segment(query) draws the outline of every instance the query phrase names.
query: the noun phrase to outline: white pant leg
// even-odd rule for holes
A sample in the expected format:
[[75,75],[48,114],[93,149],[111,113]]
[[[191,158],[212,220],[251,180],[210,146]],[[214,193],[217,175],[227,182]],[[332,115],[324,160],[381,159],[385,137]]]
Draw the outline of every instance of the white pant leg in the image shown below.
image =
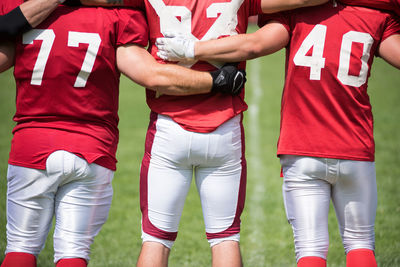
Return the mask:
[[7,245],[5,253],[14,252],[22,252],[32,254],[37,256],[44,246],[51,225],[54,212],[54,198],[57,188],[58,181],[57,177],[48,177],[46,171],[9,165],[7,177],[8,181],[7,190]]
[[211,134],[207,136],[202,135],[196,136],[193,143],[199,146],[191,146],[194,151],[203,151],[199,154],[204,156],[198,159],[195,170],[196,185],[200,196],[207,237],[211,246],[216,244],[225,240],[230,240],[239,241],[240,235],[240,218],[244,205],[246,178],[246,162],[244,156],[242,128],[239,115],[222,125]]
[[159,115],[150,124],[146,139],[146,149],[141,168],[140,181],[142,220],[142,238],[143,242],[150,241],[158,241],[168,247],[171,247],[177,235],[178,228],[186,197],[189,190],[193,174],[193,166],[189,161],[190,155],[189,150],[192,132],[186,131],[168,117]]
[[107,217],[109,208],[111,204],[112,192],[111,182],[114,172],[96,164],[90,164],[75,155],[65,151],[56,151],[50,155],[47,161],[45,171],[9,165],[8,216],[7,236],[9,236],[6,253],[14,251],[24,252],[37,255],[43,247],[54,213],[56,217],[56,223],[54,235],[55,262],[62,258],[80,257],[89,260],[89,248]]
[[286,212],[288,220],[292,226],[294,236],[296,257],[297,261],[301,258],[307,256],[314,256],[326,259],[329,245],[328,220],[328,216],[331,193],[331,184],[320,178],[325,178],[326,174],[326,165],[323,159],[284,155],[280,157],[284,176],[283,191],[283,195]]
[[49,174],[54,167],[57,170],[59,162],[64,162],[64,179],[57,191],[55,203],[55,212],[56,224],[54,234],[54,249],[55,253],[54,258],[55,262],[63,258],[81,258],[89,260],[90,248],[96,236],[107,219],[113,196],[112,181],[115,172],[111,170],[96,164],[90,164],[85,160],[73,154],[66,152],[62,153],[63,160],[49,158],[47,166]]
[[377,191],[375,166],[374,162],[342,160],[340,163],[340,176],[337,182],[333,187],[332,194],[332,198],[338,221],[343,243],[346,253],[353,249],[363,248],[373,250],[375,245],[374,225],[377,205]]
[[[150,123],[146,141],[146,150],[141,169],[141,198],[143,241],[158,241],[168,247],[172,245],[170,241],[174,241],[176,237],[179,223],[185,201],[195,169],[195,174],[205,216],[206,226],[210,231],[213,238],[222,238],[235,235],[237,241],[240,224],[240,215],[244,204],[245,166],[242,148],[240,115],[229,121],[212,133],[198,133],[187,131],[167,117],[158,114],[157,120],[154,124]],[[215,213],[221,213],[219,217],[215,217]]]

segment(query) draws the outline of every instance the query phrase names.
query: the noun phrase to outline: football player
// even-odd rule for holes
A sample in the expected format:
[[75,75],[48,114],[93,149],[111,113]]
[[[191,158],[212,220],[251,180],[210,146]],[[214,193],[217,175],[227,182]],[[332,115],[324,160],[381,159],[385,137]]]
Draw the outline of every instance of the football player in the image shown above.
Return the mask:
[[[178,233],[178,227],[185,199],[194,176],[201,201],[207,238],[211,246],[213,266],[242,266],[239,244],[240,232],[240,217],[244,207],[246,178],[246,164],[244,146],[243,113],[247,108],[244,98],[244,93],[236,96],[225,96],[212,93],[202,95],[181,97],[162,95],[160,96],[153,91],[147,90],[147,102],[151,110],[151,118],[146,139],[146,146],[140,175],[141,183],[142,236],[143,243],[137,266],[167,266],[169,253]],[[142,8],[146,11],[150,32],[150,52],[160,62],[155,45],[156,38],[172,33],[182,33],[194,40],[207,40],[246,32],[249,16],[267,12],[276,12],[281,10],[323,3],[327,0],[203,0],[81,0],[86,4],[116,4]],[[214,70],[222,65],[218,62],[192,60],[178,64],[199,70]],[[244,67],[245,62],[241,62],[239,66]]]
[[[17,38],[14,52],[11,46],[0,48],[0,69],[4,70],[15,61],[14,72],[17,88],[15,123],[8,168],[7,219],[7,241],[6,256],[1,267],[36,267],[36,258],[43,247],[54,217],[56,222],[54,234],[54,261],[58,267],[67,266],[81,267],[86,265],[89,260],[90,246],[107,218],[113,193],[111,184],[116,166],[116,152],[118,140],[118,91],[120,71],[135,81],[149,88],[158,88],[160,93],[186,94],[191,93],[197,94],[237,89],[239,93],[245,77],[232,66],[226,66],[212,73],[198,72],[176,65],[158,64],[145,48],[148,42],[148,29],[143,13],[136,10],[129,9],[80,8],[60,6],[38,27]],[[11,10],[21,2],[11,0],[0,3],[3,11]]]
[[261,29],[253,33],[205,42],[197,42],[179,35],[173,38],[161,38],[157,40],[159,51],[158,55],[165,59],[176,60],[211,60],[234,61],[249,59],[269,54],[286,47],[286,79],[282,98],[280,134],[277,153],[282,164],[284,180],[283,194],[287,217],[293,228],[297,263],[299,267],[325,267],[328,248],[328,211],[331,198],[335,208],[346,256],[347,267],[376,267],[374,232],[374,225],[377,202],[376,176],[374,158],[373,120],[370,101],[367,92],[368,81],[374,56],[379,56],[400,70],[400,23],[391,14],[376,10],[332,2],[321,6],[295,10],[264,17],[260,20]]

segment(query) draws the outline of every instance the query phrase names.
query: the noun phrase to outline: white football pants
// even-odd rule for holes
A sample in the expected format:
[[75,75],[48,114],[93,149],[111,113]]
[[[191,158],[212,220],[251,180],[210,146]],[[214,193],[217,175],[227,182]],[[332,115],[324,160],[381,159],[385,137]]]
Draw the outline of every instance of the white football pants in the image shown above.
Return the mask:
[[41,170],[9,165],[8,170],[7,217],[7,245],[6,252],[25,252],[37,256],[44,246],[47,236],[52,224],[52,219],[55,215],[54,248],[54,263],[63,258],[82,258],[89,261],[90,247],[94,239],[107,219],[112,198],[113,192],[111,183],[115,172],[96,164],[89,164],[83,159],[71,153],[64,151],[56,151],[49,156],[46,163],[46,170]]
[[243,129],[240,114],[228,121],[211,133],[199,133],[187,131],[180,126],[167,116],[153,115],[146,138],[146,149],[141,170],[141,198],[143,241],[157,241],[170,248],[176,237],[185,200],[193,177],[195,178],[196,183],[201,202],[207,237],[211,245],[224,240],[232,240],[239,241],[240,223],[240,216],[244,205],[246,173],[243,142]]
[[307,256],[314,256],[326,259],[329,244],[328,223],[328,213],[331,198],[335,209],[344,248],[347,254],[350,250],[362,248],[374,250],[374,226],[377,204],[377,193],[375,163],[373,162],[344,160],[286,155],[281,155],[281,161],[284,177],[283,194],[287,217],[293,229],[297,262],[301,258]]

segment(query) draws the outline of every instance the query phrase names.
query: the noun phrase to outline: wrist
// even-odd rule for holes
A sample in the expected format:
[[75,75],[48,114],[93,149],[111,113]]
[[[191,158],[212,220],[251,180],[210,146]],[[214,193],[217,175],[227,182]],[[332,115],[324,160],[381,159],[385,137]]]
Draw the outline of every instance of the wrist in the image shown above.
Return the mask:
[[225,76],[224,75],[220,69],[213,71],[210,72],[210,73],[212,77],[212,85],[211,92],[224,92],[227,85],[225,80]]
[[196,42],[192,40],[187,39],[186,47],[184,53],[185,58],[190,59],[194,59],[195,57],[195,44]]

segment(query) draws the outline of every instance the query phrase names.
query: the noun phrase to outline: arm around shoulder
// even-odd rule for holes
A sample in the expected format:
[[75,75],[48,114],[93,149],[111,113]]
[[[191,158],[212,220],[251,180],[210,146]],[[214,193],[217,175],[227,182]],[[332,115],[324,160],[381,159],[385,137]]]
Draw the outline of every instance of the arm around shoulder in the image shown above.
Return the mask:
[[126,45],[117,48],[117,67],[121,72],[133,81],[149,89],[159,91],[160,93],[174,95],[186,95],[207,93],[211,91],[212,83],[212,78],[209,73],[196,71],[180,66],[173,64],[160,64],[149,54],[147,50],[142,47],[135,45]]
[[289,33],[283,25],[276,21],[272,21],[253,33],[236,35],[220,39],[202,42],[196,42],[195,47],[195,58],[203,60],[214,60],[226,62],[235,62],[247,60],[271,54],[278,51],[287,45],[289,38]]

